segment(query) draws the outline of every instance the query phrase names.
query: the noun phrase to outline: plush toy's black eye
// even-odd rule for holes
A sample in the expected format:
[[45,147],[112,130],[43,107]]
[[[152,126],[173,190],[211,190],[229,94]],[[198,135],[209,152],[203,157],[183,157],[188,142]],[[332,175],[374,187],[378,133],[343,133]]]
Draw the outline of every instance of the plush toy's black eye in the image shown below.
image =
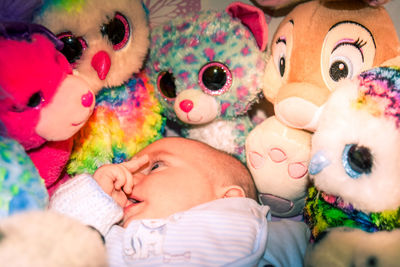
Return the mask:
[[217,62],[210,62],[203,66],[200,71],[199,76],[199,84],[206,93],[213,95],[219,95],[227,91],[230,87],[232,83],[232,76],[227,66],[221,63]]
[[285,72],[286,64],[286,60],[284,56],[283,56],[279,58],[279,66],[280,76],[283,77]]
[[74,63],[82,56],[83,50],[87,48],[87,44],[83,38],[74,36],[71,32],[65,32],[57,35],[58,39],[62,41],[64,44],[64,46],[61,52],[67,59],[70,64]]
[[363,146],[359,146],[355,144],[346,145],[343,155],[343,164],[347,174],[352,178],[357,178],[363,174],[367,174],[371,173],[372,168],[373,164],[373,157],[369,148]]
[[367,147],[353,145],[349,150],[348,154],[349,156],[349,163],[352,169],[357,172],[362,173],[369,173],[371,172],[372,164],[372,156],[370,151]]
[[172,73],[168,72],[169,71],[164,71],[159,74],[158,79],[157,86],[158,84],[158,89],[163,96],[171,99],[176,98],[176,90],[175,79]]
[[129,24],[127,20],[122,14],[117,12],[114,17],[114,18],[110,20],[107,24],[102,25],[100,30],[103,36],[107,36],[110,41],[113,45],[113,49],[116,50],[123,48],[128,41],[130,36],[130,29]]
[[221,89],[225,84],[227,80],[227,77],[225,72],[221,67],[215,66],[210,66],[206,70],[205,69],[202,77],[202,81],[205,86],[210,90],[214,90],[213,91]]
[[30,97],[28,101],[27,106],[33,108],[38,106],[42,101],[42,96],[40,92],[36,92],[38,93],[35,93]]
[[338,60],[338,61],[333,62],[329,70],[330,77],[336,82],[340,80],[341,79],[347,78],[349,74],[349,69],[345,61]]
[[5,238],[5,234],[0,230],[0,242]]

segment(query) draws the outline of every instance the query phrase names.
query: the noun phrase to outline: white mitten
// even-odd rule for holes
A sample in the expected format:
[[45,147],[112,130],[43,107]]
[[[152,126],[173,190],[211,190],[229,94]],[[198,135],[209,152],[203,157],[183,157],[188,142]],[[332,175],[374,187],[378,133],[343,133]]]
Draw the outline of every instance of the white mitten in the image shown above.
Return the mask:
[[123,210],[112,198],[112,197],[105,193],[93,178],[87,174],[81,174],[71,179],[62,185],[55,191],[50,200],[49,209],[54,210],[74,218],[99,230],[102,235],[105,235],[113,224],[115,224],[121,220],[123,215]]

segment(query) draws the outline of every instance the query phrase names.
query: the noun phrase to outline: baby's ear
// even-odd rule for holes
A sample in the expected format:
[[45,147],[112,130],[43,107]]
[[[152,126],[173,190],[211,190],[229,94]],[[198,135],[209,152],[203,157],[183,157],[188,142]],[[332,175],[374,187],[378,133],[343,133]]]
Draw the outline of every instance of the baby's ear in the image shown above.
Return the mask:
[[223,192],[222,196],[223,198],[236,197],[246,197],[245,193],[242,187],[235,185],[230,185],[232,186],[223,187]]

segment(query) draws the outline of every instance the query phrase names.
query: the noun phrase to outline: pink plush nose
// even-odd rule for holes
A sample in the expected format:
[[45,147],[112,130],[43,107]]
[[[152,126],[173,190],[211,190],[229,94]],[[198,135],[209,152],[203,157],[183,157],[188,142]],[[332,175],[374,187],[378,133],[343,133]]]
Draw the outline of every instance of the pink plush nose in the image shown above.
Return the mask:
[[106,77],[109,71],[111,65],[111,61],[110,57],[107,52],[103,51],[98,51],[93,57],[91,63],[92,66],[96,71],[100,80],[104,80]]
[[179,105],[182,111],[186,112],[187,113],[191,111],[193,107],[193,102],[191,100],[186,99],[182,101],[181,101]]
[[91,91],[87,91],[89,92],[81,96],[81,102],[84,107],[90,107],[92,104],[94,99],[93,94]]

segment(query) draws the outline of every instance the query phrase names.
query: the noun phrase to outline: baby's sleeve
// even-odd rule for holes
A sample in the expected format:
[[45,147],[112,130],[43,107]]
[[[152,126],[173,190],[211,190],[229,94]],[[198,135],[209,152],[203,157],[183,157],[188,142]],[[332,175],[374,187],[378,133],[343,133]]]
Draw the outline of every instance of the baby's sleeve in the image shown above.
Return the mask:
[[121,220],[123,215],[123,210],[112,198],[112,197],[105,193],[93,178],[87,174],[82,174],[70,179],[70,180],[63,184],[55,191],[50,200],[49,209],[53,210],[74,218],[85,224],[90,225],[99,230],[102,235],[106,234],[112,226]]
[[277,221],[268,221],[268,233],[266,249],[264,256],[258,266],[271,265],[275,267],[283,267],[290,266],[292,267],[303,266],[304,255],[307,247],[310,235],[310,231],[305,223],[286,219],[284,219]]

